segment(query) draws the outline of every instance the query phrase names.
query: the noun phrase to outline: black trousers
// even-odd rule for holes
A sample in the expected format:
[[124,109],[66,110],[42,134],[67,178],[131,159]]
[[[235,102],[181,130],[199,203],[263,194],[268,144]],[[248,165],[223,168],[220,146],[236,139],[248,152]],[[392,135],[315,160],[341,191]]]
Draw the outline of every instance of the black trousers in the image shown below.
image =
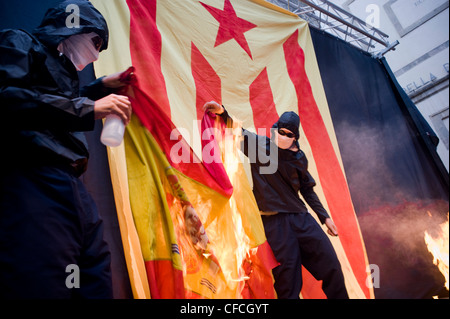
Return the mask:
[[330,241],[324,231],[309,213],[301,213],[295,214],[279,213],[279,214],[268,216],[262,216],[264,226],[267,239],[280,265],[272,270],[275,281],[274,286],[279,299],[298,299],[302,286],[302,265],[318,280],[323,280],[322,288],[328,299],[347,299],[348,295],[345,285],[344,278],[338,258]]
[[70,167],[30,167],[23,166],[19,168],[3,166],[0,175],[0,298],[14,299],[59,298],[112,298],[112,288],[110,264],[110,253],[106,243],[103,239],[103,225],[96,208],[95,204],[82,183],[73,173]]

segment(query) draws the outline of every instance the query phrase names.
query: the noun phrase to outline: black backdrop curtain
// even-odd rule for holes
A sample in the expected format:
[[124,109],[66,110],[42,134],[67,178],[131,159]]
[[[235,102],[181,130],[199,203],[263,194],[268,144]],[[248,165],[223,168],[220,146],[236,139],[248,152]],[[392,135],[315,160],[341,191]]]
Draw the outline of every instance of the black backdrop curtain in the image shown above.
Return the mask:
[[424,239],[424,230],[435,233],[439,224],[445,219],[448,211],[448,175],[435,151],[436,135],[398,84],[384,58],[379,60],[339,39],[311,27],[312,37],[317,58],[353,201],[367,249],[369,263],[378,265],[380,270],[380,287],[374,289],[376,298],[427,298],[444,293],[443,288],[444,279],[432,262],[432,256],[427,250]]

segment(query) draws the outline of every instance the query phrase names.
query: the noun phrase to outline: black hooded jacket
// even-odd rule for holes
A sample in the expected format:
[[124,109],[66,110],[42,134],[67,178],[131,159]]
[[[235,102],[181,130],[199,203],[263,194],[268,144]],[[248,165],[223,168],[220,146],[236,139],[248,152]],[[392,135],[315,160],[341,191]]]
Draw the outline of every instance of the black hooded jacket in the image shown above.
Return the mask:
[[[296,151],[287,150],[278,148],[270,138],[253,133],[243,129],[243,142],[241,148],[244,154],[249,158],[253,182],[253,191],[259,210],[266,212],[291,213],[305,213],[309,211],[299,195],[299,191],[303,198],[317,215],[322,225],[329,216],[313,189],[316,185],[315,181],[308,171],[308,160],[302,150]],[[299,137],[299,126],[300,122],[297,114],[293,112],[285,112],[273,126],[273,129],[280,128],[287,128],[295,134],[297,140]],[[219,116],[226,122],[229,127],[232,120],[226,111]]]
[[[42,163],[52,162],[85,163],[89,155],[86,141],[83,131],[93,130],[94,124],[94,100],[107,95],[108,91],[98,79],[80,93],[78,75],[73,63],[56,49],[59,43],[73,35],[94,32],[98,34],[103,40],[102,50],[107,48],[108,40],[108,28],[105,20],[89,1],[81,0],[71,0],[60,3],[57,7],[48,10],[40,26],[31,34],[22,30],[4,30],[0,32],[0,109],[3,121],[0,131],[6,144],[5,152],[2,156],[2,162],[7,161],[11,163],[25,159],[30,164],[37,162]],[[72,12],[66,9],[69,4],[78,6],[80,15],[79,26],[67,27],[66,22]]]

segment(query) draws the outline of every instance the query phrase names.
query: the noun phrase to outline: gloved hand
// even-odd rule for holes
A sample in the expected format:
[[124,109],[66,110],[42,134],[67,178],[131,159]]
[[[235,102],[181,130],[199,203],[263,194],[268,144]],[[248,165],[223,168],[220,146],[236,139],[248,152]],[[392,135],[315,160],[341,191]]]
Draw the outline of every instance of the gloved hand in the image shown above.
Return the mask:
[[128,97],[121,95],[111,94],[96,101],[94,107],[95,119],[101,119],[111,114],[117,115],[121,118],[126,126],[129,122],[132,114],[131,103]]
[[102,80],[104,86],[110,88],[117,89],[125,87],[123,86],[134,84],[136,81],[136,77],[134,73],[135,69],[135,68],[131,66],[127,70],[109,75],[104,77]]
[[224,112],[224,108],[218,103],[214,101],[210,101],[210,102],[205,103],[203,107],[203,111],[206,112],[208,111],[215,114],[221,114]]

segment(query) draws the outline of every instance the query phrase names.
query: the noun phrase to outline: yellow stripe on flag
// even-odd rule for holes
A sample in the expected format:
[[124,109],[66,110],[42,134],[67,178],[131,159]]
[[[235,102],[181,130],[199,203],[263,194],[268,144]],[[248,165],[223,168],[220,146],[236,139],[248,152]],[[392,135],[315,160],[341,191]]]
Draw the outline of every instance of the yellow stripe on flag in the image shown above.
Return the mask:
[[[127,174],[125,153],[123,144],[116,148],[108,148],[108,154],[115,201],[118,219],[129,277],[133,295],[137,299],[148,299],[151,297],[140,244],[136,230],[129,200],[128,178]],[[102,52],[100,61],[95,63],[95,68],[97,76],[105,75],[121,71],[131,65],[131,60],[129,48],[129,38],[130,20],[128,7],[125,0],[103,1],[105,0],[91,0],[95,7],[100,11],[107,21],[110,35],[109,46],[108,50]]]

